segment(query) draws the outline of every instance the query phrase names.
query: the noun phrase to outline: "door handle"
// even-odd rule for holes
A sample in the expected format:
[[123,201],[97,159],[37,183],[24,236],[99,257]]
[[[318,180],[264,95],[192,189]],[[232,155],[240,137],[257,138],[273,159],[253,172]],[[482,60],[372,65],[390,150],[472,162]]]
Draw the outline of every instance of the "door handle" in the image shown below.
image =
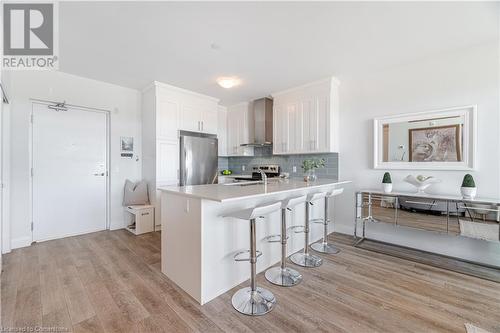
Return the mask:
[[105,175],[104,171],[103,173],[95,173],[92,175],[97,176],[105,176]]

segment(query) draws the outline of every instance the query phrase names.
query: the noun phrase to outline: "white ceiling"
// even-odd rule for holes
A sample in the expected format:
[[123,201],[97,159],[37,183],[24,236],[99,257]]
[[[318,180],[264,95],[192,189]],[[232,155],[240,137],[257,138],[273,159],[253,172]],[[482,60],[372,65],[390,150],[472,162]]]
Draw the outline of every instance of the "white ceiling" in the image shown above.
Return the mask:
[[[277,3],[221,2],[217,3],[115,2],[60,2],[60,70],[74,74],[141,90],[153,79],[216,97],[225,105],[260,97],[284,89],[332,75],[342,77],[415,61],[433,55],[487,42],[498,41],[498,3],[478,3],[454,2],[435,3],[391,2]],[[241,86],[228,90],[221,89],[215,82],[217,76],[237,75],[243,82]],[[219,48],[210,47],[215,43]]]

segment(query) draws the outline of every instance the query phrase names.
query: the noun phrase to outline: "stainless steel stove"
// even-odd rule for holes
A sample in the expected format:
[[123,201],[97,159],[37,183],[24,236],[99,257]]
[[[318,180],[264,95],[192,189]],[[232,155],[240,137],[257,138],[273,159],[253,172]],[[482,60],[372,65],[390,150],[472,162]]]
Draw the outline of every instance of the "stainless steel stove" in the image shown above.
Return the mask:
[[260,169],[260,170],[264,171],[268,178],[270,178],[279,177],[280,173],[280,166],[278,165],[260,165],[252,167],[252,175],[250,176],[235,177],[234,179],[237,180],[244,180],[249,181],[249,180],[253,181],[253,180],[257,181],[262,180],[262,176],[258,170]]

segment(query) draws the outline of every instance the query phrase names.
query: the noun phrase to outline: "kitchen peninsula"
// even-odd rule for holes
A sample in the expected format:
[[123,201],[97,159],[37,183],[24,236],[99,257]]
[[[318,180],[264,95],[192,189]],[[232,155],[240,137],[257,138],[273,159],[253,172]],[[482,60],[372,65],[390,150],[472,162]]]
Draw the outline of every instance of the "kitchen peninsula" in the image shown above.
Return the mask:
[[[350,181],[339,181],[332,179],[321,179],[308,184],[301,179],[270,180],[267,184],[254,182],[185,186],[181,187],[177,186],[160,187],[162,212],[169,212],[162,215],[161,268],[163,273],[201,304],[206,303],[249,278],[249,265],[235,262],[232,258],[236,252],[249,249],[249,221],[223,217],[229,213],[282,200],[292,196],[330,190]],[[279,262],[281,254],[280,243],[269,243],[265,237],[280,234],[281,213],[277,212],[257,221],[257,249],[263,252],[257,263],[257,273]],[[288,255],[303,248],[303,235],[291,232],[288,245]],[[290,225],[305,225],[305,206],[300,206],[291,213]],[[310,238],[311,243],[318,241],[322,236],[323,226],[312,224]],[[321,199],[312,209],[313,218],[324,217],[324,203]]]

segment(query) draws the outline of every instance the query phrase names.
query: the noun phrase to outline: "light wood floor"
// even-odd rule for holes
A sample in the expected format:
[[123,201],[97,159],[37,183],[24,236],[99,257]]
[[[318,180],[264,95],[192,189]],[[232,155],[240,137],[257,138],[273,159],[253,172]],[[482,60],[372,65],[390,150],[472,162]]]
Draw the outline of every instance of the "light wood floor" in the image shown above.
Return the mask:
[[464,323],[472,323],[491,332],[500,332],[500,284],[352,247],[350,237],[337,235],[333,238],[343,251],[338,255],[324,256],[324,265],[314,269],[300,269],[304,276],[304,281],[294,288],[280,288],[265,282],[262,273],[258,277],[258,283],[271,290],[278,299],[277,307],[270,313],[261,317],[242,316],[233,310],[230,303],[232,290],[202,307],[181,291],[160,272],[160,235],[152,233],[136,237],[123,230],[102,232],[41,243],[30,247],[16,250],[4,256],[1,292],[2,327],[47,326],[65,327],[74,332],[182,332],[189,331],[212,332],[314,332],[465,332]]

